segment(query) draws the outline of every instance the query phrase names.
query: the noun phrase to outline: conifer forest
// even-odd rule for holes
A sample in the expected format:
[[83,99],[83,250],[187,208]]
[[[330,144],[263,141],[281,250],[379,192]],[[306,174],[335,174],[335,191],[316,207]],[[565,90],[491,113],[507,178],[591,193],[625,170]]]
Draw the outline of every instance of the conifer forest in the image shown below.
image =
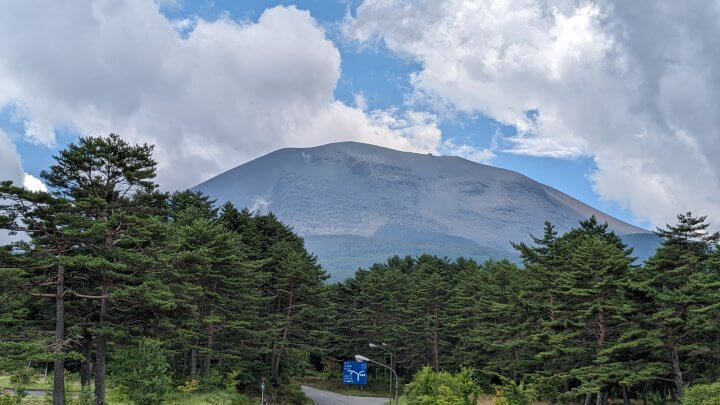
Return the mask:
[[[31,192],[7,180],[0,185],[0,226],[16,238],[0,251],[0,375],[8,377],[15,389],[0,397],[0,403],[23,403],[30,375],[47,373],[51,386],[42,400],[54,404],[173,403],[173,398],[220,389],[233,394],[224,403],[258,403],[261,394],[274,403],[307,403],[297,381],[307,374],[322,373],[329,379],[340,376],[343,361],[368,352],[397,371],[404,400],[412,404],[472,404],[485,397],[504,404],[546,403],[561,404],[654,403],[717,404],[720,393],[720,234],[711,231],[710,219],[689,212],[677,215],[677,222],[656,230],[663,243],[652,257],[640,263],[620,238],[592,216],[561,235],[550,222],[527,243],[514,243],[520,262],[441,258],[436,256],[390,257],[334,285],[298,235],[271,213],[254,212],[192,191],[163,192],[155,180],[157,166],[151,145],[134,145],[112,135],[83,138],[61,151],[41,176],[50,192]],[[389,376],[383,369],[370,367],[370,378],[386,383]],[[369,344],[382,342],[390,350],[370,352]],[[71,388],[68,375],[78,375],[78,389]]]

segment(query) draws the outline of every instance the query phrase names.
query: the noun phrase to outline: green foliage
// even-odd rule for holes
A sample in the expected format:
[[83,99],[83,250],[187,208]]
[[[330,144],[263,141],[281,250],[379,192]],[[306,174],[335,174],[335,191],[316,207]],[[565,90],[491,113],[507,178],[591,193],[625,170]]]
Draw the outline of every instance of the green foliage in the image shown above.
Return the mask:
[[81,388],[78,399],[77,404],[78,405],[93,405],[94,401],[93,400],[93,395],[92,390],[90,385],[82,385]]
[[199,388],[199,381],[196,379],[191,379],[193,378],[189,379],[183,384],[177,387],[178,391],[184,394],[190,394],[198,390]]
[[278,399],[284,403],[295,405],[302,405],[306,403],[307,399],[301,388],[299,384],[287,384],[282,386],[278,392]]
[[720,381],[709,384],[696,384],[688,387],[682,400],[682,405],[716,405],[720,404]]
[[532,383],[536,394],[538,398],[556,401],[560,398],[563,380],[563,377],[559,375],[551,375],[549,376],[539,376],[534,379]]
[[31,382],[34,375],[34,371],[28,367],[22,367],[13,371],[10,376],[10,382],[12,386],[14,392],[13,396],[17,404],[21,403],[23,398],[27,396],[27,385]]
[[464,368],[458,373],[454,375],[447,372],[435,372],[428,365],[419,371],[415,376],[412,382],[406,385],[405,390],[408,400],[408,404],[419,404],[466,405],[474,404],[477,401],[478,395],[482,392],[472,378],[473,370]]
[[[706,218],[682,213],[675,224],[656,231],[665,243],[645,264],[636,263],[621,239],[593,216],[561,235],[547,222],[542,236],[516,245],[523,262],[456,260],[431,256],[395,257],[356,272],[352,278],[331,286],[325,284],[328,277],[296,233],[272,214],[253,213],[226,203],[219,208],[210,197],[189,190],[168,194],[157,192],[152,146],[129,144],[115,135],[80,139],[56,155],[56,164],[41,174],[53,193],[30,192],[7,181],[0,183],[0,228],[26,233],[28,239],[0,248],[0,371],[54,363],[55,370],[78,369],[88,384],[93,362],[97,402],[104,402],[105,361],[124,397],[139,403],[159,403],[172,381],[188,381],[169,397],[188,395],[204,403],[246,401],[234,391],[254,393],[262,380],[273,398],[301,404],[305,397],[291,379],[362,352],[398,371],[412,403],[467,404],[484,388],[506,380],[497,401],[522,404],[535,389],[539,400],[567,401],[623,395],[636,401],[643,397],[681,397],[688,383],[685,402],[710,395],[713,386],[696,383],[716,380],[720,372],[720,234],[711,232]],[[371,380],[384,384],[390,376],[385,369],[370,367]],[[80,400],[89,403],[90,385],[85,385]],[[509,381],[531,381],[530,387]],[[338,377],[339,368],[328,371]]]
[[124,349],[117,353],[111,364],[111,378],[120,392],[130,400],[138,404],[158,404],[162,402],[171,384],[171,380],[169,376],[169,366],[161,342],[151,339],[141,339],[135,347]]
[[165,402],[170,405],[252,405],[256,403],[252,401],[246,396],[233,391],[219,390],[190,394],[174,394],[168,396]]
[[522,383],[519,384],[511,380],[506,380],[503,385],[496,388],[496,393],[493,402],[496,405],[532,405],[536,394],[533,386]]

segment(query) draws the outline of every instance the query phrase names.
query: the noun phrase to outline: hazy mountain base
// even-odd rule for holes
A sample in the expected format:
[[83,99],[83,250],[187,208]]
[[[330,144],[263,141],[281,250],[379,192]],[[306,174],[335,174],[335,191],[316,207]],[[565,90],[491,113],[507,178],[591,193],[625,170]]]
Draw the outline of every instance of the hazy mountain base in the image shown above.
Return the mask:
[[[344,280],[353,275],[358,268],[367,268],[376,263],[380,263],[392,256],[418,256],[425,253],[454,260],[460,257],[470,258],[480,263],[490,259],[507,259],[516,264],[520,264],[520,256],[514,251],[505,251],[480,245],[473,241],[456,236],[437,234],[427,234],[428,238],[421,238],[420,232],[407,232],[405,239],[386,232],[381,232],[371,237],[351,235],[305,235],[305,247],[318,257],[318,262],[331,276],[328,282],[332,283]],[[654,254],[661,242],[660,238],[652,234],[635,234],[622,236],[622,240],[634,249],[633,256],[638,257],[634,264],[641,264],[649,257]]]
[[[372,237],[349,235],[308,235],[304,236],[306,248],[318,257],[318,262],[331,276],[329,283],[342,281],[353,275],[358,268],[367,268],[376,263],[380,263],[392,256],[418,256],[425,253],[454,260],[460,257],[471,258],[481,263],[491,259],[506,259],[520,265],[520,256],[514,251],[505,251],[482,246],[473,241],[460,237],[435,233],[413,231],[394,226],[385,226]],[[637,259],[634,264],[641,264],[654,253],[661,243],[661,239],[652,234],[632,234],[621,236],[622,240],[634,249],[633,254]]]
[[462,245],[448,244],[438,241],[405,241],[382,239],[375,237],[365,237],[353,235],[311,235],[305,237],[306,248],[318,257],[318,262],[331,276],[329,283],[342,281],[353,275],[358,268],[367,268],[392,256],[417,256],[425,253],[453,259],[460,257],[471,258],[481,263],[489,259],[507,258],[515,262],[519,262],[519,255],[481,246],[468,240]]

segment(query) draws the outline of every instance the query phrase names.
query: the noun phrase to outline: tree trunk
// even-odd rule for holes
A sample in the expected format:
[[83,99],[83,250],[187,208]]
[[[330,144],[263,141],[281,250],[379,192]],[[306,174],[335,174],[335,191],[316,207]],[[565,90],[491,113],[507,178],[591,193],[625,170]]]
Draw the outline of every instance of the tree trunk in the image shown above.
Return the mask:
[[55,335],[55,350],[58,358],[54,360],[54,373],[53,396],[53,405],[64,405],[64,353],[63,355],[65,325],[64,296],[64,274],[65,270],[64,266],[58,266],[58,273],[56,289],[56,312]]
[[192,380],[196,377],[197,361],[197,349],[193,347],[191,350],[190,361],[190,376]]
[[204,360],[203,378],[209,377],[209,374],[212,354],[213,336],[213,329],[211,325],[208,331],[207,346],[208,352]]
[[183,352],[182,364],[182,368],[181,375],[183,378],[187,375],[189,361],[188,357],[189,357],[187,350]]
[[91,357],[92,353],[92,339],[90,333],[87,331],[83,331],[82,354],[84,358],[81,364],[80,375],[81,386],[85,386],[90,384],[91,373],[92,367]]
[[103,282],[100,315],[100,321],[99,323],[101,330],[97,339],[97,343],[95,363],[95,401],[96,405],[105,405],[105,388],[106,366],[107,344],[107,339],[106,332],[102,328],[107,327],[105,325],[108,309],[108,297],[107,299],[108,286],[106,281]]
[[680,366],[679,355],[676,346],[672,344],[671,351],[673,368],[673,372],[675,388],[678,397],[682,398],[684,391],[684,384],[682,372]]
[[626,405],[630,405],[629,396],[628,398],[627,388],[625,385],[621,385],[621,391],[623,399],[623,404]]
[[294,303],[294,286],[291,282],[289,293],[289,297],[285,323],[281,337],[281,340],[273,359],[271,374],[274,380],[278,377],[279,373],[279,369],[281,362],[288,334],[289,328],[290,320],[292,316],[292,310]]
[[606,405],[607,401],[606,400],[606,395],[607,395],[606,391],[602,390],[597,394],[596,401],[596,405]]
[[587,393],[585,398],[584,405],[591,405],[592,403],[593,394],[591,393]]

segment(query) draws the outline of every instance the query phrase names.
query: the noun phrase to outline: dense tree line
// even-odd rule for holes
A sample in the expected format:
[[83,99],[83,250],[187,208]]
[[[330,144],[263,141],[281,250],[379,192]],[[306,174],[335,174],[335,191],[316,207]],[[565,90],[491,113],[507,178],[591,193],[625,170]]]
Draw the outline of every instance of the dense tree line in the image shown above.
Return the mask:
[[[720,376],[720,234],[710,232],[705,218],[683,213],[676,224],[657,231],[665,242],[651,259],[639,264],[618,236],[592,217],[560,236],[550,223],[531,244],[515,244],[523,263],[439,258],[434,256],[392,257],[332,286],[325,283],[328,277],[305,247],[302,239],[271,214],[254,213],[226,203],[219,206],[206,195],[189,191],[166,193],[158,191],[151,145],[132,145],[114,136],[82,139],[59,153],[55,164],[41,175],[51,192],[30,192],[7,181],[0,185],[0,226],[23,238],[0,249],[0,372],[50,365],[54,375],[53,404],[65,404],[65,371],[79,372],[83,391],[94,395],[94,404],[106,404],[106,375],[133,390],[129,398],[141,404],[162,401],[162,387],[172,383],[185,392],[199,384],[252,392],[263,380],[274,397],[298,395],[289,388],[290,379],[310,365],[338,370],[340,362],[360,353],[392,363],[406,382],[419,375],[407,391],[431,404],[433,395],[458,388],[453,395],[463,401],[497,385],[554,402],[606,403],[607,398],[637,399],[682,397],[688,385],[717,381]],[[384,344],[383,350],[369,347],[369,343]],[[153,367],[137,367],[147,361]]]
[[[333,356],[369,352],[368,343],[383,342],[396,349],[395,358],[399,372],[409,379],[426,364],[437,370],[459,371],[462,367],[474,367],[481,386],[490,391],[493,385],[509,381],[519,384],[532,384],[538,397],[557,402],[606,403],[608,398],[637,399],[681,397],[687,384],[712,382],[720,378],[720,255],[716,247],[720,235],[708,232],[706,218],[680,214],[677,224],[657,231],[665,242],[647,263],[637,263],[621,239],[592,217],[561,236],[547,223],[542,237],[532,239],[534,243],[514,245],[522,255],[523,266],[506,261],[489,261],[481,265],[465,258],[452,261],[431,256],[391,258],[385,263],[375,265],[332,287],[336,319],[331,325],[335,339],[329,347]],[[383,351],[375,351],[376,357],[388,356]]]
[[106,377],[114,359],[145,338],[155,338],[166,355],[170,372],[176,380],[198,379],[204,381],[231,379],[231,385],[240,390],[255,389],[262,379],[279,392],[307,362],[307,356],[323,340],[327,302],[326,274],[304,247],[303,240],[270,214],[264,215],[237,209],[227,202],[218,210],[207,196],[187,191],[170,194],[159,192],[154,180],[156,164],[149,145],[131,145],[115,136],[83,139],[60,152],[54,165],[41,175],[52,192],[30,192],[7,181],[0,186],[0,211],[3,227],[25,238],[2,248],[0,316],[0,369],[9,370],[52,362],[54,373],[53,404],[64,404],[64,370],[79,371],[83,387],[89,387],[93,378],[95,404],[106,404]]

